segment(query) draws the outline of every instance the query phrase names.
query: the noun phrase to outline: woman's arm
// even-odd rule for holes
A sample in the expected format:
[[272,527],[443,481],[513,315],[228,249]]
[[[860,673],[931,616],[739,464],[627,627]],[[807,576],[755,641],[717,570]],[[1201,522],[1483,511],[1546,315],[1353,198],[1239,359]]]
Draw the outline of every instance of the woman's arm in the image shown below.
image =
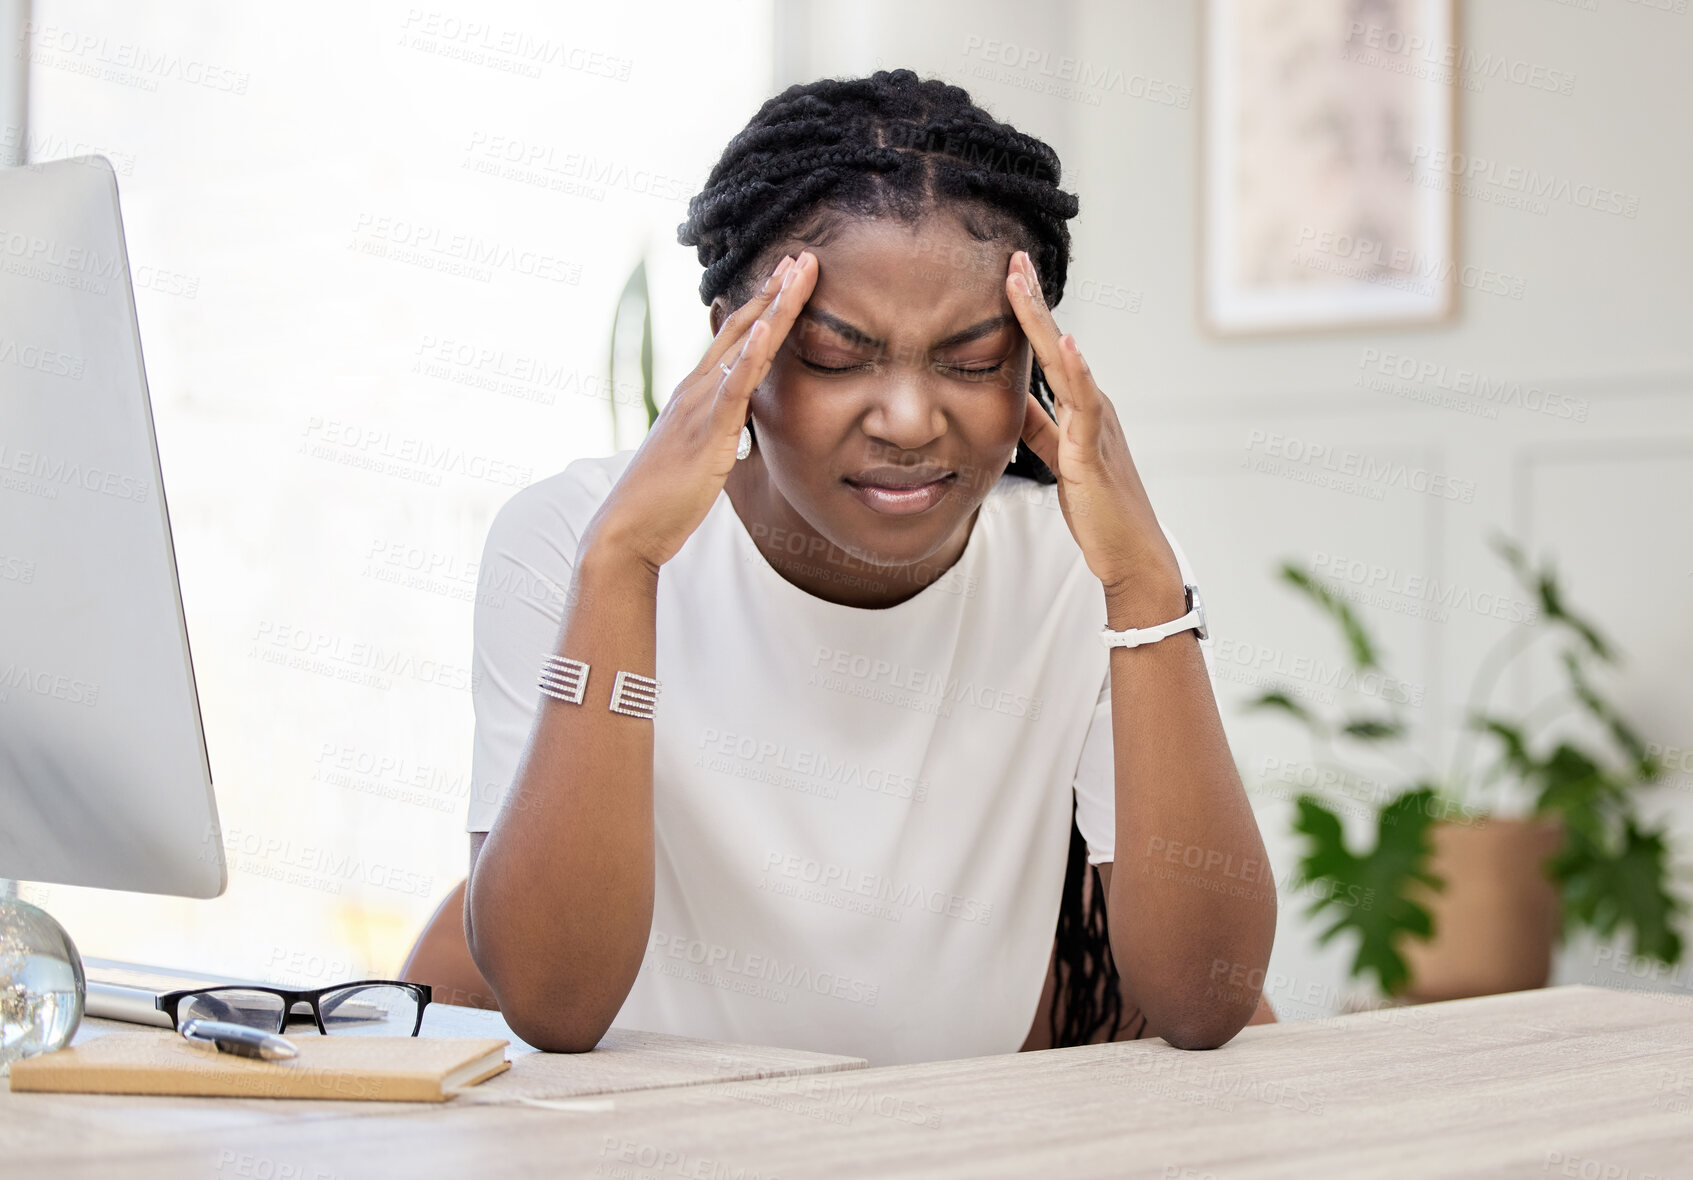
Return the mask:
[[586,1052],[598,1043],[633,986],[649,938],[654,892],[652,722],[608,709],[616,670],[654,675],[657,572],[618,546],[585,540],[574,569],[556,652],[590,664],[584,699],[577,705],[543,696],[524,757],[505,801],[472,863],[464,924],[470,952],[511,1028],[537,1049]]
[[[1217,996],[1225,993],[1237,1003],[1253,1003],[1252,1015],[1246,1022],[1248,1026],[1279,1022],[1275,1012],[1260,988],[1241,989],[1233,982],[1241,976],[1207,976],[1206,999],[1212,1003]],[[1146,1011],[1134,997],[1127,984],[1120,979],[1120,990],[1123,996],[1124,1026],[1116,1039],[1126,1039],[1129,1027],[1138,1022],[1128,1019],[1136,1013]],[[1176,1043],[1149,1015],[1137,1037],[1157,1036]],[[1113,872],[1113,862],[1104,862],[1097,866],[1105,894],[1109,899]],[[1106,922],[1110,925],[1110,910],[1108,906]]]
[[[1186,631],[1151,644],[1110,650],[1110,677],[1115,776],[1115,863],[1125,868],[1121,879],[1104,873],[1111,947],[1126,992],[1134,996],[1158,1035],[1180,1048],[1213,1048],[1226,1042],[1253,1017],[1259,998],[1256,989],[1218,988],[1217,980],[1263,979],[1276,924],[1276,893],[1263,842],[1229,750],[1196,634]],[[1178,568],[1106,597],[1107,626],[1114,630],[1151,626],[1180,616],[1187,610]]]
[[[1108,921],[1112,951],[1125,987],[1163,1038],[1182,1048],[1216,1047],[1231,1038],[1253,1014],[1257,995],[1241,989],[1220,997],[1212,985],[1216,978],[1262,978],[1274,936],[1276,897],[1261,838],[1230,754],[1197,639],[1191,630],[1141,647],[1112,649],[1109,659],[1115,781],[1115,859],[1126,871],[1109,888]],[[1152,509],[1115,408],[1098,386],[1072,335],[1059,333],[1027,252],[1016,251],[1008,266],[1007,292],[1054,396],[1055,419],[1026,391],[1023,437],[1057,477],[1057,499],[1087,564],[1104,589],[1106,625],[1114,630],[1153,626],[1187,613],[1180,564]]]
[[656,658],[656,605],[659,571],[693,534],[717,500],[734,465],[751,392],[761,381],[817,280],[816,256],[806,251],[779,264],[758,292],[726,318],[714,304],[714,337],[700,362],[675,390],[579,541],[555,653],[590,664],[585,697],[577,705],[542,697],[520,767],[471,869],[465,933],[472,955],[512,1029],[538,1049],[586,1052],[598,1043],[635,983],[650,932],[654,900],[653,721],[608,710],[617,670],[653,677]]
[[[1059,1004],[1058,1023],[1063,1021],[1062,1000],[1056,987],[1056,941],[1049,955],[1048,972],[1032,1023],[1020,1052],[1052,1048],[1053,1007]],[[1143,1014],[1138,1003],[1118,979],[1122,1005],[1122,1016],[1116,1034],[1108,1038],[1103,1027],[1091,1039],[1089,1043],[1162,1037],[1162,1031],[1141,1018]],[[1253,989],[1257,997],[1256,1009],[1247,1025],[1278,1023],[1278,1018],[1273,1008],[1259,989]],[[1111,862],[1103,862],[1097,866],[1104,892],[1109,894],[1113,866]],[[1092,873],[1083,877],[1083,911],[1092,904]],[[1216,984],[1219,989],[1230,986],[1226,980]],[[1101,991],[1106,984],[1102,974],[1098,985]]]

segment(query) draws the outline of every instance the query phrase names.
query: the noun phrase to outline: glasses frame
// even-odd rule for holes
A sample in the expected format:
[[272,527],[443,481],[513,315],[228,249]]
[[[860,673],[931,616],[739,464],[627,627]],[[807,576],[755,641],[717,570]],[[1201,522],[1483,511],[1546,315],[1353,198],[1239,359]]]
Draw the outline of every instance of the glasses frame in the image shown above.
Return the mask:
[[278,1034],[284,1033],[296,1003],[308,1003],[320,1034],[329,1036],[320,1005],[321,996],[361,986],[383,986],[401,989],[414,995],[418,1002],[415,1022],[409,1036],[418,1037],[425,1009],[433,998],[431,985],[384,979],[364,979],[308,990],[293,990],[264,985],[223,985],[166,992],[155,997],[155,1007],[169,1017],[173,1028],[179,1029],[178,1009],[181,1002],[188,997],[226,992],[256,992],[280,997],[283,1003],[277,1027],[268,1031]]

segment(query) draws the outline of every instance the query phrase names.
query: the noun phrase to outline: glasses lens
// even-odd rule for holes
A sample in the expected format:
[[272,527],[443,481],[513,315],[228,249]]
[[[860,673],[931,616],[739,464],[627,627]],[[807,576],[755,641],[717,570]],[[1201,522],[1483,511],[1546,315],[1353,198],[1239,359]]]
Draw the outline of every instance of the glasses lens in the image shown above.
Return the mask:
[[234,1023],[274,1033],[282,1027],[284,1003],[281,997],[265,992],[233,988],[209,991],[184,997],[178,1006],[177,1025],[179,1030],[190,1020],[196,1019]]
[[418,996],[409,989],[387,984],[364,984],[325,993],[318,1002],[326,1031],[331,1034],[410,1036],[417,1025],[420,1005]]

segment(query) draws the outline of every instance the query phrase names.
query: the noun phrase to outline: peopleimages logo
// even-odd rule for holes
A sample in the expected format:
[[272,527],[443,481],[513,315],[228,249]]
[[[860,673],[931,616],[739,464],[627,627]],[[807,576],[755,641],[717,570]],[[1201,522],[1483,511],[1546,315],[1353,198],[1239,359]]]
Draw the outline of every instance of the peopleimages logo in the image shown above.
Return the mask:
[[885,876],[798,855],[772,851],[767,854],[764,867],[767,879],[774,874],[794,881],[871,899],[902,909],[897,913],[919,908],[932,914],[985,924],[992,917],[993,903],[906,881],[895,881]]
[[1444,80],[1455,69],[1464,88],[1479,91],[1487,80],[1494,79],[1570,96],[1577,75],[1522,59],[1431,38],[1383,23],[1351,20],[1345,36],[1347,59],[1380,66],[1382,54],[1403,58],[1407,62],[1418,59],[1432,70],[1412,71],[1414,76],[1432,76]]
[[1390,703],[1421,708],[1426,694],[1423,686],[1389,676],[1376,669],[1365,669],[1362,673],[1347,665],[1331,664],[1317,657],[1303,655],[1291,656],[1282,649],[1222,635],[1213,635],[1213,652],[1220,671],[1233,666],[1252,669],[1258,676],[1293,680],[1331,690],[1355,692]]
[[634,60],[547,38],[541,40],[520,29],[502,28],[477,20],[466,20],[438,10],[409,9],[401,25],[400,46],[532,78],[541,77],[545,66],[621,81],[629,81]]
[[[700,969],[706,976],[695,981],[723,986],[728,990],[740,990],[729,984],[717,984],[715,976],[719,973],[794,991],[808,991],[821,996],[874,1006],[879,994],[879,986],[857,978],[781,960],[771,955],[752,953],[695,938],[656,930],[652,932],[648,954],[660,965],[667,957]],[[787,996],[778,992],[773,998],[785,1003]]]
[[1587,422],[1590,406],[1588,401],[1513,380],[1491,377],[1476,370],[1416,358],[1405,354],[1370,347],[1363,350],[1359,364],[1360,369],[1439,390],[1472,398],[1479,404],[1494,408],[1511,407],[1580,423]]
[[1183,109],[1190,107],[1192,94],[1190,87],[1078,58],[1067,56],[1053,57],[1050,51],[971,34],[966,36],[963,55],[1059,83],[1076,83],[1075,87],[1051,89],[1051,93],[1064,97],[1081,97],[1091,105],[1098,105],[1097,94],[1114,92],[1133,98]]
[[[243,858],[230,866],[251,874],[339,894],[341,885],[350,882],[421,897],[433,894],[433,877],[320,845],[295,846],[292,840],[236,828],[222,830],[222,846],[228,859]],[[218,839],[209,824],[203,836],[203,846]]]
[[476,130],[471,133],[466,169],[602,200],[610,188],[686,205],[694,185],[687,179],[628,164],[623,160],[563,149],[521,137]]
[[1312,558],[1310,570],[1342,582],[1341,593],[1355,601],[1362,601],[1369,605],[1384,605],[1377,595],[1392,595],[1428,604],[1439,609],[1432,617],[1437,621],[1446,621],[1446,610],[1457,609],[1514,623],[1532,624],[1538,620],[1540,612],[1538,605],[1518,598],[1486,591],[1476,591],[1467,586],[1420,574],[1409,574],[1378,562],[1370,562],[1318,551]]
[[0,441],[0,489],[17,491],[50,499],[57,499],[59,487],[77,487],[126,501],[145,502],[151,491],[151,481],[96,467],[85,467],[80,463],[39,451],[11,449]]
[[1343,480],[1361,481],[1375,489],[1396,488],[1469,504],[1473,502],[1476,488],[1473,481],[1390,460],[1380,459],[1362,452],[1309,441],[1277,432],[1252,429],[1249,434],[1243,465],[1264,473],[1279,474],[1309,472],[1332,475]]
[[[702,732],[694,765],[742,777],[761,778],[829,798],[837,798],[841,785],[919,802],[927,799],[931,784],[897,768],[868,765],[853,757],[842,757],[758,736],[706,727]],[[743,773],[741,767],[768,771],[768,775]]]
[[1386,243],[1374,238],[1305,225],[1298,230],[1292,264],[1319,269],[1361,281],[1431,295],[1439,284],[1454,282],[1468,290],[1520,300],[1526,291],[1526,280],[1519,276],[1401,246],[1389,248]]
[[9,700],[14,690],[21,690],[72,704],[94,707],[99,702],[99,685],[69,676],[31,668],[13,661],[0,666],[0,703]]
[[351,247],[366,254],[414,264],[451,274],[462,274],[487,282],[493,271],[501,270],[522,276],[572,285],[580,283],[582,263],[561,259],[537,250],[519,248],[498,240],[384,214],[360,212],[355,217]]
[[1583,208],[1633,219],[1637,217],[1639,202],[1638,196],[1518,166],[1509,165],[1477,155],[1417,145],[1413,151],[1406,179],[1413,179],[1421,174],[1477,181],[1521,195],[1530,200],[1543,203],[1557,201]]
[[932,703],[947,705],[949,716],[951,704],[967,702],[983,709],[1031,720],[1038,719],[1042,705],[1041,699],[1000,689],[909,665],[826,646],[818,646],[812,661],[814,679],[820,673],[829,673],[868,685],[880,686],[893,690],[905,690]]
[[0,337],[0,363],[34,371],[45,375],[80,380],[84,374],[85,364],[82,357],[27,343],[22,343],[6,337]]
[[171,81],[244,96],[250,83],[250,73],[172,52],[52,24],[45,25],[26,21],[21,42],[29,48],[30,63],[69,71],[156,92],[160,81]]

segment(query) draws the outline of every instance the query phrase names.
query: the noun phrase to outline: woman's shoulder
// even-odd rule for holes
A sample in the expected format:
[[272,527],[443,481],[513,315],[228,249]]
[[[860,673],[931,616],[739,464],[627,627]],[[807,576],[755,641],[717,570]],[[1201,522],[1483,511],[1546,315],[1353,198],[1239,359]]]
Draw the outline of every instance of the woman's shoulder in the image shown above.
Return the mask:
[[603,456],[587,456],[574,459],[558,472],[535,481],[518,490],[497,511],[489,528],[488,549],[510,552],[515,549],[562,548],[567,559],[573,559],[576,541],[635,453],[630,449]]

